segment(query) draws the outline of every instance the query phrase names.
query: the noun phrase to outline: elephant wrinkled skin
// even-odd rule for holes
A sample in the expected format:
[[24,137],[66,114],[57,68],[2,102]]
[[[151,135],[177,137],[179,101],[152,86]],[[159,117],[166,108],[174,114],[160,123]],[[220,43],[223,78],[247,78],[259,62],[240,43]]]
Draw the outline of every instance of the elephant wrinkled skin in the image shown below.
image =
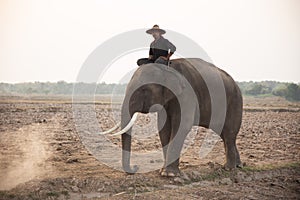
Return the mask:
[[[122,113],[121,128],[124,128],[129,122],[134,113],[139,112],[143,113],[158,112],[158,126],[161,143],[163,147],[163,152],[165,163],[160,173],[163,176],[175,176],[179,174],[179,163],[180,153],[186,136],[193,126],[202,126],[206,128],[210,128],[220,136],[224,142],[226,157],[225,168],[234,168],[241,165],[239,154],[236,144],[236,137],[240,128],[242,117],[242,98],[241,93],[236,83],[227,73],[211,64],[198,58],[183,58],[171,60],[170,66],[158,64],[148,64],[140,66],[135,72],[127,87],[124,101],[122,107]],[[122,165],[124,170],[128,173],[134,173],[138,170],[135,165],[132,169],[130,165],[131,139],[131,129],[122,135]]]

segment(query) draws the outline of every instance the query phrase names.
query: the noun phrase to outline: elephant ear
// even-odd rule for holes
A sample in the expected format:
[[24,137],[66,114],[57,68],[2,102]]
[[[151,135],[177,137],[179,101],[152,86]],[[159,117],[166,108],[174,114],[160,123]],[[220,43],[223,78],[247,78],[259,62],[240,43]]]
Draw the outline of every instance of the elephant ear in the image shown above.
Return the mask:
[[168,67],[168,68],[165,69],[164,77],[165,81],[164,79],[165,86],[163,94],[164,95],[165,103],[166,103],[172,99],[176,98],[181,95],[182,95],[183,92],[185,87],[186,87],[185,81],[186,81],[182,74],[180,74],[177,70]]

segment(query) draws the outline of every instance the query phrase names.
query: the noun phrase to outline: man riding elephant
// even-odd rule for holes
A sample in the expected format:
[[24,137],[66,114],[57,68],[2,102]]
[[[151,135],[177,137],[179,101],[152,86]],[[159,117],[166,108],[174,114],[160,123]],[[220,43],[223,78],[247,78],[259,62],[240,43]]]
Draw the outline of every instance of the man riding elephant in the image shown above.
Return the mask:
[[149,53],[149,57],[147,58],[142,58],[137,61],[137,65],[140,66],[144,64],[151,63],[158,63],[168,65],[169,60],[170,58],[176,50],[176,48],[169,40],[165,39],[162,35],[166,33],[166,31],[162,29],[160,29],[158,25],[154,25],[152,29],[147,30],[146,33],[150,34],[154,37],[154,41],[151,43]]

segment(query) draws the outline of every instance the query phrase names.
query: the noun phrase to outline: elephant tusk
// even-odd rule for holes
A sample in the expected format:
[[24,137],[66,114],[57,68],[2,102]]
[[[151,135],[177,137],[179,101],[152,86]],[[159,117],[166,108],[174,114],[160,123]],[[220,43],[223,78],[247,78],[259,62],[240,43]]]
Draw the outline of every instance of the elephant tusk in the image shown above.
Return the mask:
[[98,134],[103,135],[110,133],[117,129],[121,124],[120,122],[115,125],[115,126],[108,130],[103,132],[98,133]]
[[121,135],[125,133],[133,126],[135,121],[136,121],[138,113],[134,113],[134,114],[130,121],[127,125],[126,127],[125,127],[120,131],[116,133],[112,134],[112,136],[116,136]]

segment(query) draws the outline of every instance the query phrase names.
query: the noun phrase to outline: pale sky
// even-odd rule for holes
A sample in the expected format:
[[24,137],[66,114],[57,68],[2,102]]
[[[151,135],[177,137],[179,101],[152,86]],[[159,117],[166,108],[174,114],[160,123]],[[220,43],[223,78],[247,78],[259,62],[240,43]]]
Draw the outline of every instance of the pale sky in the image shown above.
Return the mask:
[[[98,0],[0,0],[0,82],[56,81],[63,80],[70,82],[75,81],[80,68],[91,52],[108,39],[123,32],[143,28],[150,28],[156,23],[162,28],[178,32],[197,42],[207,53],[215,65],[227,71],[236,81],[250,81],[272,80],[294,82],[300,83],[300,0],[203,0],[174,0],[168,1],[154,0],[150,1],[134,0],[108,0],[104,1]],[[136,68],[136,60],[140,57],[147,57],[149,53],[145,50],[126,55],[115,62],[102,80],[108,82],[118,82],[125,73]],[[152,38],[145,33],[151,43]],[[164,36],[168,38],[168,33]],[[172,41],[176,46],[176,41]],[[145,47],[149,46],[148,42]]]

